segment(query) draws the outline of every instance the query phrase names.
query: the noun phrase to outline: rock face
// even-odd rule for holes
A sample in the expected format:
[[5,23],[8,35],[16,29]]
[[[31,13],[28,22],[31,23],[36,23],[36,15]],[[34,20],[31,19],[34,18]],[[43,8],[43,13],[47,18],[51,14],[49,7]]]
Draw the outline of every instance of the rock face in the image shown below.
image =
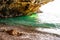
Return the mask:
[[41,8],[41,4],[45,4],[53,0],[0,0],[0,18],[3,17],[1,18],[8,17],[12,17],[25,15],[31,15],[28,13],[32,12],[36,12],[39,8],[40,6]]

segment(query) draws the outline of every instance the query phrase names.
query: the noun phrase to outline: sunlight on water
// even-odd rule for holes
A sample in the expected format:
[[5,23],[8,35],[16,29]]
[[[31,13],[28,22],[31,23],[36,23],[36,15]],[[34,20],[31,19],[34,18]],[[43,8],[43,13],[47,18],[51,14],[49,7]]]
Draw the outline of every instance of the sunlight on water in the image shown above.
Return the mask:
[[60,0],[55,0],[52,2],[48,2],[50,3],[43,5],[40,9],[44,12],[40,14],[38,14],[38,19],[42,21],[43,24],[44,22],[47,23],[60,23]]

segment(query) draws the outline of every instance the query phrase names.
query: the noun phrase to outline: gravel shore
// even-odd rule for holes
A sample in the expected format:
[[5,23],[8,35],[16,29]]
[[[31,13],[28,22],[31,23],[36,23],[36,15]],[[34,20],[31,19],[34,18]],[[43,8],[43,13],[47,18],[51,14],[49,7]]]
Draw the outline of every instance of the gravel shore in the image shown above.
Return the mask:
[[[29,29],[30,28],[25,28],[25,26],[10,26],[4,25],[0,25],[0,40],[60,40],[60,36],[59,35],[51,34],[43,32],[38,31],[31,28]],[[12,30],[16,30],[15,33],[14,31],[9,31]],[[17,34],[16,33],[19,33],[19,35]],[[14,32],[14,33],[15,34],[11,33]],[[8,32],[7,33],[7,31],[8,31]]]

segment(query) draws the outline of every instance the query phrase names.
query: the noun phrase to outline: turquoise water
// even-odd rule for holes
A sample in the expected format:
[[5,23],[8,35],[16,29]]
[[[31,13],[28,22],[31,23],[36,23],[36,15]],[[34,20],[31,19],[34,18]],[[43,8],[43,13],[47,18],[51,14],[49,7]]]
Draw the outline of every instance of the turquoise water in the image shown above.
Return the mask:
[[37,18],[37,16],[34,12],[32,15],[28,16],[23,16],[10,18],[6,18],[0,19],[0,23],[6,23],[8,25],[24,25],[33,27],[37,27],[50,28],[59,28],[60,25],[59,24],[47,23],[38,23]]

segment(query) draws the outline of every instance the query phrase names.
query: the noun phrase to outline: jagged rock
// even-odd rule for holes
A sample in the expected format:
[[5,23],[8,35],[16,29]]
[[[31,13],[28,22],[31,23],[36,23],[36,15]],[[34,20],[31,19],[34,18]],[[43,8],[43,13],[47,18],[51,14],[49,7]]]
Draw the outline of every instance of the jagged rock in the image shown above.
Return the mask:
[[40,6],[41,8],[41,4],[45,4],[53,0],[0,0],[0,19],[2,16],[2,18],[6,17],[4,18],[11,17],[19,16],[26,15],[31,15],[28,13],[33,12],[34,12],[38,10],[39,8]]

